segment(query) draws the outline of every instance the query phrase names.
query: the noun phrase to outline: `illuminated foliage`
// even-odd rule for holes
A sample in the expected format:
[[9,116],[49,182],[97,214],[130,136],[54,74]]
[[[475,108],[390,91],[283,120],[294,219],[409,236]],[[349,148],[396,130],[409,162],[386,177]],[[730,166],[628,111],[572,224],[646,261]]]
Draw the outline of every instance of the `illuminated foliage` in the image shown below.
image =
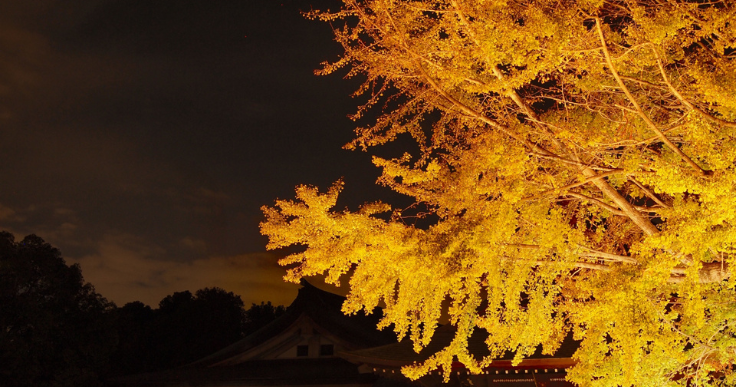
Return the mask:
[[[281,264],[292,265],[287,280],[325,273],[329,283],[350,272],[350,292],[343,311],[351,313],[385,303],[383,326],[393,325],[399,336],[410,335],[418,351],[431,340],[445,299],[452,301],[448,312],[458,329],[454,342],[422,364],[403,369],[413,379],[439,367],[448,371],[454,356],[475,373],[508,350],[516,351],[518,361],[540,345],[551,354],[570,331],[582,342],[567,378],[583,386],[646,386],[736,384],[732,368],[736,355],[736,165],[736,4],[729,1],[670,0],[632,1],[570,0],[345,0],[342,11],[309,15],[334,23],[336,39],[346,49],[343,58],[320,71],[325,75],[343,67],[367,80],[357,92],[369,98],[357,115],[378,104],[385,107],[373,126],[358,128],[350,149],[383,144],[406,132],[421,146],[418,158],[373,159],[383,172],[379,182],[426,205],[438,219],[427,227],[416,227],[405,220],[410,214],[382,203],[366,204],[359,212],[333,211],[342,182],[323,194],[313,187],[297,187],[296,201],[280,200],[264,210],[267,219],[260,226],[272,249],[301,244],[305,250],[282,259]],[[487,329],[490,357],[477,360],[466,351],[468,337],[474,329]]]

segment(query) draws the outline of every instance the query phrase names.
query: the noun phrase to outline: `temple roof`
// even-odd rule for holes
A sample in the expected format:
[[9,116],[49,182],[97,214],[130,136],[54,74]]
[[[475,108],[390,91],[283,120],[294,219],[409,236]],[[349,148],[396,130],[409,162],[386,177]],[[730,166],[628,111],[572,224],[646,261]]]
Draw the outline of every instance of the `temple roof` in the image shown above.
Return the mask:
[[302,280],[302,286],[296,298],[283,315],[252,334],[225,348],[196,362],[175,369],[116,378],[108,384],[115,386],[218,386],[223,384],[245,386],[298,385],[331,385],[356,386],[373,385],[377,375],[360,373],[356,365],[338,357],[260,359],[256,357],[242,359],[242,355],[266,347],[275,340],[283,340],[284,336],[301,326],[300,322],[309,321],[311,326],[317,326],[321,331],[338,340],[342,349],[355,350],[384,345],[396,341],[396,336],[390,331],[377,331],[376,326],[383,312],[378,308],[370,316],[362,312],[352,316],[346,316],[340,311],[345,298],[319,289]]
[[[345,298],[319,289],[302,280],[302,286],[296,298],[282,316],[245,338],[209,356],[183,367],[165,371],[117,378],[109,384],[120,386],[213,386],[218,385],[269,386],[323,385],[334,384],[356,387],[372,385],[378,376],[372,373],[377,371],[376,366],[394,368],[422,361],[448,345],[455,334],[455,327],[444,326],[437,329],[430,344],[419,353],[415,353],[411,342],[407,339],[397,343],[395,334],[391,330],[379,331],[376,326],[383,313],[378,307],[370,316],[360,312],[352,316],[346,316],[340,311]],[[281,352],[285,346],[278,344],[294,345],[294,340],[305,334],[309,337],[314,334],[327,337],[340,345],[335,357],[273,358],[263,358],[263,350],[270,348]],[[565,368],[574,364],[571,357],[579,345],[568,336],[554,356],[541,354],[541,348],[514,368]],[[477,329],[469,340],[469,350],[477,359],[490,353],[484,342],[487,337],[487,332]],[[509,352],[504,357],[492,363],[491,367],[510,368],[513,354]],[[306,334],[302,328],[309,330]]]
[[319,289],[306,281],[302,280],[298,295],[282,316],[259,330],[237,342],[211,355],[191,364],[191,366],[209,366],[245,352],[260,345],[283,332],[293,324],[301,317],[306,316],[319,326],[338,338],[352,350],[374,347],[396,342],[396,335],[390,330],[380,331],[375,328],[382,315],[382,310],[377,307],[371,315],[360,312],[351,316],[347,316],[340,311],[345,298]]

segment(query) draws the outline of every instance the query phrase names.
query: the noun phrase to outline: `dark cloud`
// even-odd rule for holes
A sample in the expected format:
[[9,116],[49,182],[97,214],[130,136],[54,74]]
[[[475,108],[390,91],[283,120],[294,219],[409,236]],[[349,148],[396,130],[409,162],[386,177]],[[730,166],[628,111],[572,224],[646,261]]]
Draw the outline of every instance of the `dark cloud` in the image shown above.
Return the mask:
[[[210,256],[185,262],[162,259],[166,254],[165,249],[143,238],[126,234],[107,234],[97,242],[97,253],[72,260],[81,264],[84,269],[85,278],[95,278],[96,290],[120,304],[137,300],[153,305],[169,294],[186,289],[200,289],[205,287],[218,286],[241,295],[246,302],[258,302],[262,300],[269,300],[277,304],[288,304],[296,294],[297,285],[284,283],[281,279],[284,270],[275,264],[278,256],[268,253],[254,253],[231,256]],[[185,238],[187,244],[200,242]]]
[[[352,206],[380,195],[381,189],[372,185],[377,174],[365,153],[344,151],[340,147],[352,137],[353,123],[346,118],[356,104],[348,96],[356,85],[337,76],[315,77],[312,72],[322,61],[337,59],[340,51],[327,24],[305,20],[298,11],[312,8],[338,8],[338,1],[285,0],[177,1],[124,0],[28,1],[0,0],[0,227],[21,236],[33,232],[61,248],[66,258],[82,264],[85,277],[107,296],[119,303],[136,299],[152,302],[167,292],[215,285],[242,292],[246,303],[278,298],[284,288],[274,256],[264,254],[265,239],[259,235],[260,207],[278,198],[290,198],[297,184],[314,184],[325,188],[342,176],[348,184],[344,204]],[[238,262],[272,262],[271,266]],[[239,270],[226,270],[232,264]]]

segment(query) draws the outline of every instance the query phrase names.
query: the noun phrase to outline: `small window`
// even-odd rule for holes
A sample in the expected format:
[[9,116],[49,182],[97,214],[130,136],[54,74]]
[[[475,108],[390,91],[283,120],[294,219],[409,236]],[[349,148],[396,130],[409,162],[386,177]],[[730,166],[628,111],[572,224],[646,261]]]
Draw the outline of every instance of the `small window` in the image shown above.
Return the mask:
[[308,345],[298,345],[297,348],[297,356],[300,357],[304,357],[308,356]]
[[334,353],[334,346],[331,344],[327,344],[325,345],[321,345],[320,348],[320,356],[332,356]]

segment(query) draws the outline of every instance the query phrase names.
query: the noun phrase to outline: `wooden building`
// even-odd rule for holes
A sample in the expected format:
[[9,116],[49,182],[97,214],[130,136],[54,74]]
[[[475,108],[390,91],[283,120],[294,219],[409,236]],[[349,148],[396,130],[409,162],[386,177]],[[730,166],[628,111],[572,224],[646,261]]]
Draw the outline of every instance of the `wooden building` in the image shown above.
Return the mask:
[[[376,325],[381,315],[380,308],[370,315],[346,316],[340,311],[344,298],[321,290],[304,281],[297,297],[281,317],[249,336],[199,361],[177,369],[118,378],[108,383],[114,387],[146,386],[155,387],[174,387],[207,386],[230,387],[245,386],[356,387],[439,387],[443,384],[441,375],[436,372],[413,382],[401,375],[400,367],[426,358],[449,343],[454,333],[451,326],[439,328],[430,346],[418,354],[413,351],[411,343],[407,340],[397,343],[394,333],[390,330],[378,331]],[[572,365],[571,353],[575,350],[575,343],[568,339],[555,357],[536,354],[517,366],[511,366],[511,354],[495,362],[481,375],[469,375],[460,363],[453,365],[450,385],[481,387],[509,386],[520,387],[565,387],[573,385],[564,381],[564,369]],[[484,337],[480,333],[470,338],[471,353],[481,356],[488,351],[483,343]]]

